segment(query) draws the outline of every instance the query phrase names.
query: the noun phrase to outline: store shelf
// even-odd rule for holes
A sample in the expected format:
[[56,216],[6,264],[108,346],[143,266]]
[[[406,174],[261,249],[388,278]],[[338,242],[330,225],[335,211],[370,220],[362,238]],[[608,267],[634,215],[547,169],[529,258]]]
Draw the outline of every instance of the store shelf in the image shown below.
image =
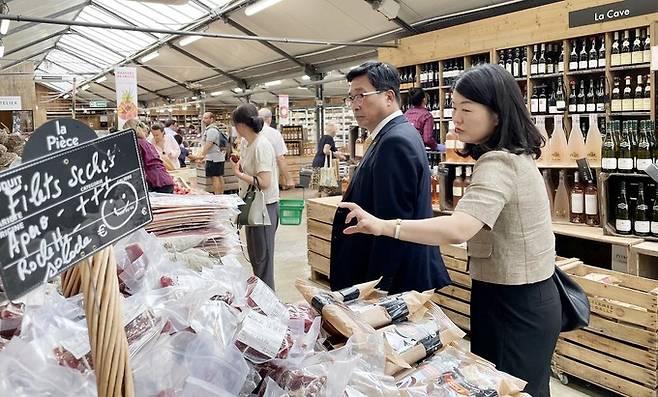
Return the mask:
[[578,75],[583,75],[594,74],[605,73],[605,68],[596,68],[598,69],[594,69],[576,70],[567,72],[567,76]]
[[[530,78],[533,79],[548,79],[552,78],[559,77],[563,76],[563,73],[553,73],[549,74],[543,74],[531,75]],[[525,80],[525,78],[522,79]]]
[[629,111],[625,112],[611,112],[611,116],[613,117],[617,116],[618,117],[644,117],[651,116],[651,112],[647,111]]
[[641,64],[626,65],[620,66],[610,67],[610,71],[612,72],[627,71],[631,71],[641,69],[650,69],[650,63],[643,63]]
[[527,76],[525,77],[515,77],[514,80],[518,82],[526,82],[527,80]]
[[442,85],[444,86],[439,86],[440,89],[450,89],[453,87],[450,85]]
[[603,234],[603,229],[600,227],[592,227],[584,225],[565,224],[559,223],[553,223],[553,229],[555,234],[605,243],[617,245],[629,246],[637,244],[645,241],[641,238],[632,236],[633,237],[626,237],[608,236]]
[[423,88],[424,91],[435,91],[440,89],[440,87],[439,86],[435,86],[433,87]]

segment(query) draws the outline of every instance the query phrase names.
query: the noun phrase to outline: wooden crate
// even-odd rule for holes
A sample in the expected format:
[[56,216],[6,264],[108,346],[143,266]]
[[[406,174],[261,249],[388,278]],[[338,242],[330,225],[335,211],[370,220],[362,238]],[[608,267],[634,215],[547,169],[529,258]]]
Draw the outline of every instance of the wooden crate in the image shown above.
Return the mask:
[[309,199],[306,201],[307,206],[307,236],[308,262],[311,269],[311,279],[324,285],[329,284],[331,240],[332,227],[333,219],[340,197],[333,197],[329,198]]
[[658,279],[658,242],[642,242],[644,243],[637,244],[630,247],[630,255],[628,259],[629,267],[629,273],[635,275],[652,279]]
[[442,258],[453,283],[437,291],[431,299],[440,306],[451,320],[458,326],[465,331],[470,331],[470,296],[471,280],[468,270],[468,263],[465,245],[447,245],[441,247]]
[[[584,289],[589,299],[592,313],[589,326],[584,329],[561,334],[558,342],[553,360],[553,369],[559,374],[565,373],[573,375],[626,396],[656,396],[658,385],[658,281],[609,270],[588,266],[576,261],[562,268]],[[612,284],[585,278],[593,272],[614,278],[618,283]]]

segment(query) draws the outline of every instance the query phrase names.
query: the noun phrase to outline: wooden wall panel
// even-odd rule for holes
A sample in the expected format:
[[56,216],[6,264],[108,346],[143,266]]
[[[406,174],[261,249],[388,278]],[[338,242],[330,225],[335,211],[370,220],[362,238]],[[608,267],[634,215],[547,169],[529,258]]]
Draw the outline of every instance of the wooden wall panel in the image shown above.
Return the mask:
[[34,79],[34,65],[30,61],[12,68],[5,70],[0,80],[0,96],[20,96],[21,100],[22,110],[33,110],[33,122],[35,129],[45,122],[44,114],[38,111],[39,109],[36,95]]
[[397,66],[404,66],[486,52],[496,48],[507,48],[542,42],[562,40],[567,38],[597,34],[602,32],[626,29],[639,26],[646,26],[658,20],[658,13],[568,29],[568,15],[570,11],[616,2],[618,0],[566,0],[560,2],[468,23],[418,35],[402,39],[398,48],[379,48],[379,59]]

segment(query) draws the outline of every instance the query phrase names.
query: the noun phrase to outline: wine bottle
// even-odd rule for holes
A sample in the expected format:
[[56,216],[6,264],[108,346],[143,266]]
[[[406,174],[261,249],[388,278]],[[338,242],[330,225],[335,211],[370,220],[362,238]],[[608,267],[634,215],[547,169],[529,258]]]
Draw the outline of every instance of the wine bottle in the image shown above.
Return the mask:
[[631,86],[631,77],[626,75],[625,80],[625,85],[623,90],[622,99],[622,111],[633,111],[634,107],[633,106],[633,96]]
[[570,218],[570,209],[569,203],[570,199],[566,184],[566,172],[563,168],[559,172],[559,182],[557,190],[554,201],[553,220],[557,222],[569,222]]
[[576,83],[573,79],[570,83],[570,90],[568,102],[569,102],[568,109],[569,113],[576,113],[577,111],[577,101],[576,94],[577,96],[576,87]]
[[644,110],[644,98],[643,79],[643,75],[638,75],[633,99],[633,109],[637,111],[640,110]]
[[440,180],[438,172],[438,165],[435,165],[432,169],[431,179],[432,203],[433,204],[439,204],[440,202],[440,184],[439,182]]
[[542,174],[544,181],[548,199],[551,216],[552,217],[553,217],[554,209],[554,190],[551,183],[549,170],[548,169],[544,169],[543,171],[542,169]]
[[598,213],[598,190],[594,182],[591,178],[587,178],[587,181],[584,193],[585,205],[585,223],[590,226],[595,226],[600,224]]
[[463,186],[464,182],[463,175],[463,167],[456,167],[456,176],[453,182],[453,189],[452,187],[453,195],[453,208],[455,208],[463,195]]
[[645,30],[645,37],[643,45],[643,62],[650,62],[651,60],[651,45],[650,36],[647,30]]
[[542,86],[538,100],[538,112],[541,114],[545,114],[548,112],[547,99],[547,98],[544,86],[543,88]]
[[581,45],[581,49],[579,55],[579,60],[578,69],[580,70],[584,70],[588,68],[588,54],[586,50],[586,39],[583,39]]
[[514,77],[520,77],[521,75],[521,69],[520,71],[521,65],[520,52],[519,48],[516,48],[514,53],[514,57],[512,67],[512,73]]
[[651,219],[651,223],[650,227],[651,235],[655,237],[658,237],[658,186],[656,186],[655,193],[654,202],[653,200]]
[[536,126],[539,131],[541,136],[545,139],[545,145],[541,147],[540,157],[537,160],[538,164],[543,165],[548,165],[551,163],[550,144],[547,131],[545,125],[545,117],[539,116],[536,119]]
[[564,94],[563,89],[563,81],[562,77],[559,77],[556,92],[556,104],[557,110],[558,112],[562,112],[564,111],[566,107],[566,103]]
[[616,207],[615,216],[615,224],[616,232],[623,235],[630,234],[632,229],[632,226],[630,218],[628,200],[626,194],[626,185],[625,181],[620,181],[620,192]]
[[592,37],[591,46],[589,51],[588,64],[589,69],[596,69],[598,65],[598,52],[596,46],[596,37]]
[[605,112],[605,87],[604,78],[605,77],[601,76],[599,82],[596,93],[596,111],[599,112]]
[[571,43],[571,47],[572,49],[570,54],[569,67],[569,71],[573,71],[578,70],[578,66],[579,60],[576,45],[576,41],[572,39]]
[[579,171],[574,171],[574,183],[571,189],[570,195],[571,199],[571,204],[570,219],[571,223],[584,223],[584,190],[581,184],[580,185]]
[[603,145],[601,133],[599,129],[596,115],[589,115],[589,126],[585,143],[585,151],[587,159],[591,166],[596,167],[601,167],[602,145]]
[[535,44],[533,48],[533,56],[531,62],[531,76],[537,75],[538,73],[538,45]]
[[555,83],[554,81],[551,85],[551,93],[548,99],[548,113],[551,114],[556,114],[558,113],[556,91]]
[[537,71],[538,74],[546,74],[546,69],[545,48],[545,44],[541,44],[541,49],[540,56],[538,60]]
[[620,139],[618,147],[618,153],[617,166],[620,172],[627,173],[633,172],[634,164],[634,156],[628,130],[627,128],[623,128],[621,132]]
[[635,32],[635,36],[632,47],[631,56],[631,63],[636,64],[643,63],[643,45],[640,34],[640,29],[636,28]]
[[652,164],[652,156],[651,149],[645,126],[644,120],[642,120],[640,125],[639,132],[637,149],[636,156],[636,167],[638,171],[642,171],[646,170],[648,166]]
[[555,73],[555,68],[553,52],[552,47],[553,49],[553,45],[549,43],[548,45],[547,43],[547,48],[545,56],[546,69],[546,73],[549,74]]
[[446,161],[451,162],[455,162],[460,161],[461,157],[456,153],[456,144],[457,136],[451,128],[447,133],[445,138],[446,156]]
[[611,112],[622,112],[622,100],[620,86],[620,82],[618,77],[614,77],[614,85],[612,90],[611,103]]
[[652,150],[652,159],[654,163],[658,162],[658,139],[656,136],[656,132],[654,129],[654,122],[650,120],[645,121],[646,126],[645,130],[647,131],[647,135],[650,137],[650,141]]
[[528,70],[527,71],[528,65],[527,52],[525,48],[523,48],[522,51],[521,70],[521,76],[523,77],[527,76]]
[[632,60],[631,59],[631,50],[629,38],[629,30],[625,30],[624,33],[623,39],[621,45],[621,65],[627,65],[631,64]]
[[558,67],[558,72],[564,72],[564,46],[562,43],[561,47],[561,51],[560,54],[558,58],[557,69]]
[[577,160],[585,157],[585,145],[580,125],[580,115],[572,115],[572,128],[569,137],[567,148],[567,152],[569,156],[569,165],[576,165]]
[[595,80],[591,79],[589,81],[589,85],[587,94],[585,99],[586,105],[586,111],[589,112],[595,112],[596,110],[596,102],[594,88],[594,81]]
[[598,53],[598,68],[605,68],[606,64],[606,55],[605,40],[605,36],[601,36],[600,40],[601,44]]
[[601,167],[603,172],[610,173],[616,172],[617,168],[617,150],[615,142],[613,138],[613,127],[610,125],[613,123],[608,123],[606,128],[605,137],[602,144],[601,153]]
[[577,112],[582,113],[584,113],[586,110],[585,95],[586,97],[585,88],[585,84],[584,80],[580,80],[580,85],[577,96],[576,100],[577,102]]
[[563,128],[563,116],[556,116],[555,118],[554,129],[550,139],[551,164],[556,165],[569,165],[568,157],[569,158],[567,146],[567,141],[565,132]]
[[504,51],[502,50],[501,49],[498,53],[498,60],[499,58],[498,65],[501,66],[503,68],[505,68],[505,62]]
[[534,87],[533,90],[531,98],[531,113],[538,113],[539,111],[539,98],[538,91],[537,87]]
[[651,90],[650,75],[645,75],[644,85],[643,98],[641,108],[641,110],[648,111],[650,110],[651,106]]
[[505,67],[508,72],[508,73],[512,74],[513,57],[511,48],[507,50],[507,55],[506,60]]
[[635,207],[634,216],[634,226],[635,234],[639,236],[645,236],[649,235],[650,231],[650,218],[649,209],[645,202],[644,193],[644,183],[640,182],[638,188],[638,192],[637,203]]
[[614,39],[612,43],[611,50],[611,66],[617,66],[621,65],[621,44],[619,38],[619,32],[615,32],[614,35]]

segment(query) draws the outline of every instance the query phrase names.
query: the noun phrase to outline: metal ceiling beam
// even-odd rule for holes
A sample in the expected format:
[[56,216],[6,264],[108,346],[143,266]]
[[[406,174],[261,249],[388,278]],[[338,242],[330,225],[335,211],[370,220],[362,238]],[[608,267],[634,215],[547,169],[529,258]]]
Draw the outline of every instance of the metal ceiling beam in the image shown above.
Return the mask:
[[136,60],[133,60],[134,63],[151,72],[157,75],[162,78],[167,80],[186,90],[193,92],[188,86],[169,76],[159,71]]
[[214,38],[236,40],[277,42],[292,44],[325,45],[364,47],[380,47],[397,48],[397,44],[330,41],[309,39],[261,36],[239,35],[212,32],[208,32],[140,27],[127,25],[118,25],[77,21],[72,21],[24,16],[13,14],[5,14],[3,19],[21,22],[35,22],[43,24],[49,24],[71,26],[81,26],[93,28],[109,29],[140,32],[147,33],[155,33],[176,35],[183,36],[200,36]]
[[395,18],[389,20],[395,23],[399,26],[404,29],[408,32],[413,34],[417,34],[422,33],[422,31],[412,26],[405,21],[399,17],[395,17]]
[[[82,3],[54,13],[45,17],[47,19],[54,19],[70,13],[81,9],[92,3],[89,0]],[[38,22],[30,22],[12,29],[10,29],[9,33],[4,37],[7,37],[25,30],[38,25]],[[42,40],[40,38],[38,40]]]
[[196,62],[209,68],[214,71],[218,73],[218,75],[224,76],[229,78],[238,84],[239,87],[244,88],[248,87],[246,81],[238,77],[215,66],[204,60],[172,43],[170,46],[170,48],[182,54]]
[[55,48],[55,45],[54,45],[39,51],[28,56],[11,63],[0,67],[0,70],[5,70],[11,68],[27,61],[33,58],[51,50]]
[[[259,40],[259,43],[278,54],[300,66],[300,67],[304,69],[306,75],[312,75],[316,74],[314,67],[301,61],[285,51],[278,47],[274,45],[270,42],[265,40]],[[233,20],[230,17],[226,16],[222,18],[224,21],[226,23],[238,30],[250,36],[257,37],[259,36],[252,31]]]
[[7,52],[5,52],[4,57],[5,57],[33,46],[39,44],[66,33],[70,29],[66,28],[47,36],[42,38],[40,37],[37,41],[33,41],[26,44],[13,49]]

